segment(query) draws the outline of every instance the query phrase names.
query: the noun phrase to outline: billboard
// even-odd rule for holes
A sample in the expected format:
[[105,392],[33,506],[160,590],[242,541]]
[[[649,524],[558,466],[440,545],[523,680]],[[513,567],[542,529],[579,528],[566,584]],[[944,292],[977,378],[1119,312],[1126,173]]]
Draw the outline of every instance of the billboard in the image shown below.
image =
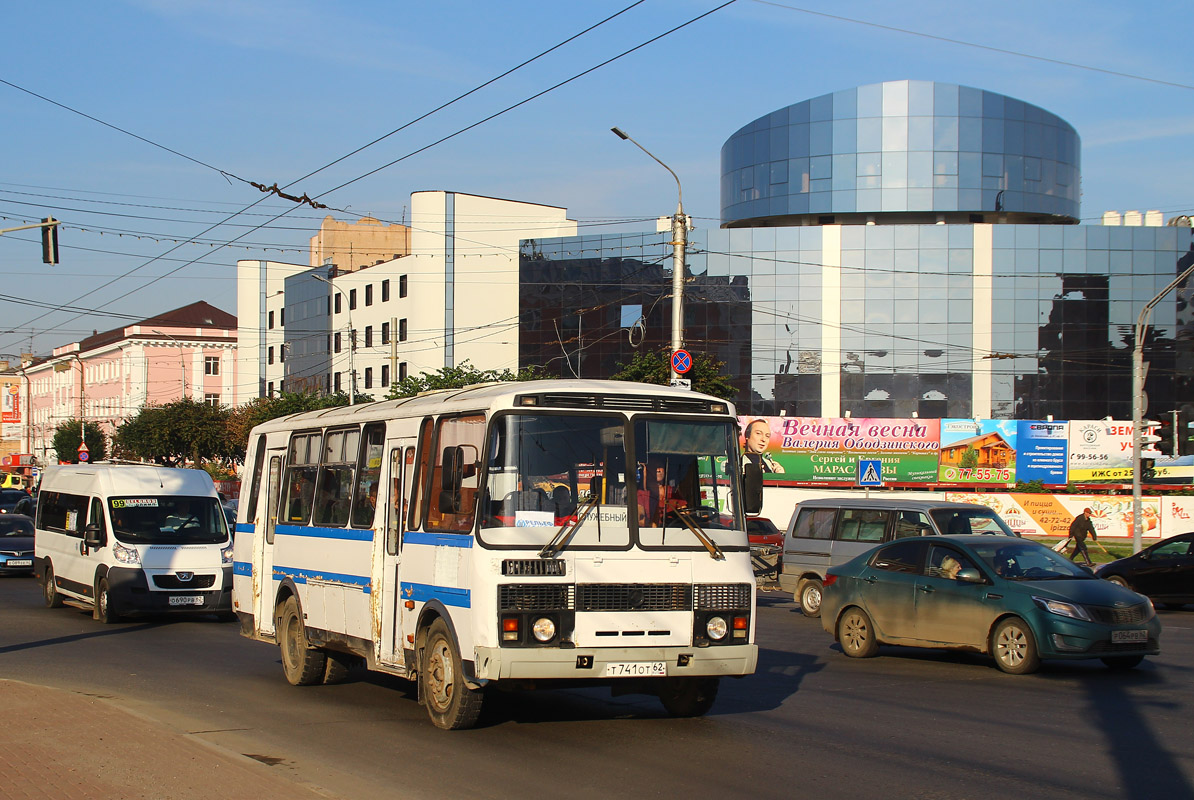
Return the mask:
[[[1128,538],[1132,536],[1133,498],[1128,496],[1027,494],[1028,493],[962,493],[946,493],[947,500],[985,505],[996,511],[1012,529],[1021,535],[1067,537],[1070,523],[1088,506],[1092,511],[1091,520],[1099,538]],[[1142,498],[1142,530],[1144,538],[1157,538],[1160,534],[1162,499],[1154,496]],[[1166,509],[1176,517],[1185,512],[1181,505],[1170,503]]]
[[21,423],[20,383],[4,384],[2,391],[2,410],[0,410],[0,422],[7,423]]
[[1072,420],[1069,424],[1068,449],[1067,463],[1070,481],[1105,480],[1132,480],[1132,443],[1133,425],[1131,421],[1101,420]]
[[1045,484],[1067,484],[1068,422],[1020,420],[1018,424],[1017,445],[1017,476],[1020,481],[1040,481]]
[[765,478],[805,482],[857,482],[858,460],[881,460],[882,482],[934,482],[936,475],[941,421],[933,419],[766,417],[739,417],[745,458],[760,463]]
[[1018,425],[1016,420],[942,419],[941,424],[938,480],[947,483],[1014,483],[1016,479],[1016,446],[1018,435]]

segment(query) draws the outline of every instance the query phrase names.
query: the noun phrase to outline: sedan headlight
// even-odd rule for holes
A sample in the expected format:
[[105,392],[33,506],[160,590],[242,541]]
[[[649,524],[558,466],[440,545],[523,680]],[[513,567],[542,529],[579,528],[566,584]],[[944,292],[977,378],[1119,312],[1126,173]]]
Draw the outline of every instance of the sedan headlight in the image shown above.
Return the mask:
[[141,564],[138,552],[135,548],[126,546],[118,542],[113,544],[112,553],[115,560],[124,564]]
[[1083,606],[1053,599],[1033,596],[1033,600],[1036,605],[1045,611],[1062,616],[1085,621],[1092,621],[1090,614]]

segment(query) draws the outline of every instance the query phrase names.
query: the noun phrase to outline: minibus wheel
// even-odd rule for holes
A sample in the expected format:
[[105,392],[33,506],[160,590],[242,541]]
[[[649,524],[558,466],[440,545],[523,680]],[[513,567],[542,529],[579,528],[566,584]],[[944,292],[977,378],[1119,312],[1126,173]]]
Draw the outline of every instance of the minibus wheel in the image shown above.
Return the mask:
[[63,597],[57,592],[54,577],[54,573],[51,565],[47,562],[45,569],[43,583],[43,595],[45,604],[47,608],[59,608],[63,606]]
[[420,666],[420,678],[423,690],[423,698],[432,722],[441,729],[454,730],[471,728],[477,722],[483,703],[483,691],[470,689],[465,682],[461,660],[454,640],[443,620],[438,618],[430,626]]
[[100,579],[97,584],[93,612],[93,618],[105,624],[110,624],[119,621],[119,614],[115,613],[111,605],[109,587],[106,579]]
[[305,631],[305,626],[297,598],[291,595],[282,604],[277,617],[276,630],[281,652],[281,658],[286,678],[293,685],[311,685],[323,682],[326,665],[326,654],[311,647]]

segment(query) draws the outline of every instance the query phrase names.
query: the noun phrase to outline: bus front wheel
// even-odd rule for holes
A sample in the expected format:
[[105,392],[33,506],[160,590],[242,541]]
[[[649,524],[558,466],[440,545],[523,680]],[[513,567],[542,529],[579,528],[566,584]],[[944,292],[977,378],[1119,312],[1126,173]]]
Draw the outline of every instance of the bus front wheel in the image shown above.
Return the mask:
[[464,679],[461,660],[453,637],[442,619],[436,619],[429,628],[420,668],[420,680],[422,684],[422,695],[432,722],[441,729],[452,730],[471,728],[478,719],[483,704],[483,691],[469,688]]
[[326,666],[326,655],[321,651],[312,648],[307,637],[300,606],[296,597],[292,596],[286,599],[280,607],[276,625],[277,636],[281,651],[281,658],[286,678],[293,685],[310,685],[323,682]]
[[693,717],[702,716],[710,710],[716,699],[719,686],[719,679],[715,677],[676,677],[662,679],[663,683],[658,693],[659,699],[671,717]]

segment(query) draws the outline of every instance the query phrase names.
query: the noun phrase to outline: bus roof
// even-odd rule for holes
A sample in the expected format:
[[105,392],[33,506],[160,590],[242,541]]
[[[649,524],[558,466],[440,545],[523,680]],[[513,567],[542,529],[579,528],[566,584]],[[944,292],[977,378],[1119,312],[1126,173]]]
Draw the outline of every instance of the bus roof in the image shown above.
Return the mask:
[[[554,379],[533,381],[484,383],[462,388],[431,391],[412,397],[302,412],[264,422],[254,428],[255,434],[306,426],[320,426],[388,419],[397,416],[408,417],[516,407],[516,397],[538,395],[539,403],[531,407],[561,409],[666,411],[673,413],[735,413],[732,403],[713,396],[675,387],[623,381]],[[577,396],[601,398],[598,402],[582,402]]]

